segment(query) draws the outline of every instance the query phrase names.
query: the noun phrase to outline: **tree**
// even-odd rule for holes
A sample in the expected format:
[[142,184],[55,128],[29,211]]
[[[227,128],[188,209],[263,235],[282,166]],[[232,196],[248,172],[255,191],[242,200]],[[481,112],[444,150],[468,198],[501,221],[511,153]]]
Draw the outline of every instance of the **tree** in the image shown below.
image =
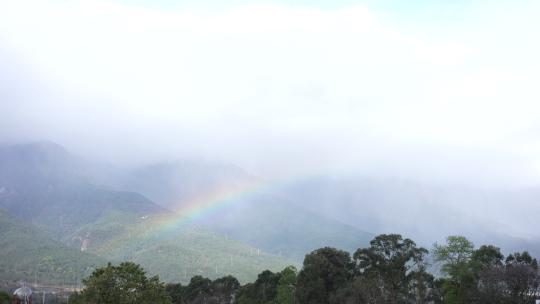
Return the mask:
[[537,260],[531,257],[529,253],[525,251],[526,252],[510,254],[505,261],[505,281],[509,296],[512,300],[512,303],[531,303],[539,291],[540,280],[538,272],[538,265]]
[[449,236],[447,239],[446,245],[435,244],[433,252],[436,261],[443,263],[442,267],[442,271],[451,276],[457,275],[468,262],[469,262],[474,251],[474,244],[464,237],[462,236]]
[[166,290],[174,304],[194,304],[198,303],[213,304],[228,304],[232,302],[235,292],[239,289],[240,284],[236,278],[230,275],[211,281],[210,279],[199,276],[192,277],[189,284],[183,287],[180,283],[176,284],[166,284]]
[[280,279],[281,273],[274,273],[268,270],[266,270],[259,274],[257,279],[254,283],[248,284],[241,288],[238,293],[238,297],[236,301],[239,304],[266,304],[273,303],[275,300],[277,292],[277,286]]
[[227,304],[231,303],[235,293],[239,288],[240,284],[236,278],[229,275],[224,277],[214,280],[211,285],[213,297],[213,302]]
[[435,260],[442,263],[442,272],[448,276],[442,282],[442,290],[445,303],[451,303],[460,304],[471,303],[474,294],[476,289],[476,280],[470,263],[474,250],[474,244],[462,236],[449,236],[445,245],[441,245],[435,244],[433,252]]
[[[376,237],[370,243],[370,247],[358,249],[353,256],[355,263],[355,277],[361,277],[365,280],[373,280],[377,284],[376,288],[380,289],[378,293],[383,299],[385,303],[404,303],[410,300],[410,298],[426,297],[428,288],[427,283],[432,282],[432,278],[425,270],[424,261],[424,257],[428,252],[425,248],[417,247],[414,241],[407,239],[403,239],[401,235],[395,234],[384,234]],[[377,294],[373,290],[370,294]],[[370,284],[361,284],[367,286]]]
[[113,266],[109,263],[106,267],[98,268],[87,278],[83,282],[85,287],[80,293],[74,294],[70,300],[71,303],[113,304],[131,304],[135,303],[146,304],[167,304],[171,303],[171,298],[167,295],[164,284],[160,282],[157,276],[147,278],[143,269],[137,264],[130,262],[125,262],[117,266]]
[[356,277],[345,285],[340,287],[335,293],[330,296],[330,303],[333,304],[385,304],[384,296],[380,285],[376,281],[366,277],[360,276],[361,277]]
[[473,262],[473,266],[478,270],[488,269],[494,267],[502,266],[502,261],[504,257],[500,251],[500,248],[490,245],[482,245],[481,247],[473,252],[471,256],[471,261]]
[[414,303],[418,304],[431,303],[435,302],[438,296],[435,290],[435,279],[433,275],[427,272],[425,266],[421,265],[417,269],[410,272],[408,276],[408,296],[409,300],[408,303]]
[[476,274],[477,278],[477,293],[474,297],[479,304],[505,304],[512,303],[509,301],[508,290],[505,281],[506,271],[504,265],[493,265],[490,267],[479,270]]
[[506,286],[504,282],[505,270],[502,261],[504,257],[501,253],[499,248],[489,245],[484,245],[474,251],[471,257],[471,266],[476,282],[476,290],[477,294],[473,297],[480,303],[493,304],[501,303],[506,303]]
[[181,283],[175,283],[177,284],[170,283],[165,286],[166,291],[170,297],[172,301],[173,304],[182,304],[184,303],[186,287],[184,285],[183,287]]
[[9,294],[5,292],[1,291],[0,292],[0,304],[7,304],[11,303],[11,298]]
[[260,303],[259,299],[257,299],[257,292],[254,283],[248,283],[240,288],[237,293],[235,303],[240,304]]
[[312,252],[305,257],[303,265],[303,269],[299,272],[297,282],[297,295],[299,303],[322,304],[329,303],[331,296],[341,287],[345,286],[352,276],[353,265],[349,253],[334,248],[326,247]]
[[191,278],[190,283],[186,287],[184,293],[185,301],[189,303],[206,303],[207,299],[212,296],[212,281],[199,275],[198,275]]
[[297,269],[293,266],[288,266],[282,271],[277,287],[276,302],[279,304],[293,304],[294,302],[296,285],[297,273]]

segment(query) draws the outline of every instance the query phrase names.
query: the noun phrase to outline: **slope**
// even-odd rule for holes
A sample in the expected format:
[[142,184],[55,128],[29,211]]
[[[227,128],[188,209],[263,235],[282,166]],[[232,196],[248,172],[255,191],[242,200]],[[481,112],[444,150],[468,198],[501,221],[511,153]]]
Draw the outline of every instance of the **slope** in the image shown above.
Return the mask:
[[[196,230],[186,228],[169,230],[166,237],[157,231],[150,237],[146,237],[148,230],[165,220],[174,219],[176,215],[157,205],[139,193],[128,191],[118,191],[110,186],[94,184],[95,164],[85,162],[73,156],[60,146],[50,143],[38,143],[34,144],[0,147],[0,206],[18,218],[30,224],[34,224],[49,236],[77,249],[94,253],[107,260],[117,261],[127,259],[139,262],[153,274],[158,274],[169,280],[179,280],[198,274],[204,274],[211,277],[227,273],[235,274],[244,281],[254,279],[259,272],[265,269],[279,270],[290,263],[285,260],[265,253],[255,257],[243,253],[257,251],[239,242],[200,229]],[[224,268],[224,259],[230,260],[232,256],[234,263],[229,262]],[[140,221],[149,217],[152,221]],[[209,265],[207,260],[212,260],[214,264]],[[18,260],[13,255],[9,257]]]
[[276,190],[280,195],[288,197],[292,200],[310,202],[306,206],[313,212],[330,216],[360,229],[381,233],[398,232],[417,241],[428,248],[435,242],[443,242],[447,235],[465,235],[477,245],[492,243],[499,246],[505,252],[528,250],[540,257],[540,240],[534,236],[534,230],[530,228],[528,235],[522,232],[512,230],[507,223],[518,222],[524,227],[532,227],[536,202],[540,199],[540,191],[525,189],[510,191],[483,190],[449,186],[433,186],[405,180],[388,179],[350,178],[319,178],[286,185]]
[[154,199],[156,203],[180,212],[194,204],[207,205],[207,209],[197,210],[205,214],[197,219],[196,223],[217,233],[225,234],[233,238],[287,258],[301,261],[306,253],[323,246],[331,246],[347,250],[353,250],[366,245],[373,238],[372,234],[319,213],[308,210],[303,206],[311,202],[289,200],[283,196],[274,195],[271,190],[264,189],[264,182],[235,166],[212,162],[185,160],[177,162],[156,164],[134,170],[129,179],[125,180],[122,187],[127,190],[136,190]]
[[242,282],[246,282],[254,280],[260,271],[266,269],[277,271],[295,263],[226,237],[178,220],[178,216],[171,214],[156,214],[140,217],[123,213],[115,213],[107,216],[92,224],[83,226],[72,239],[80,238],[85,240],[84,250],[112,260],[129,260],[141,264],[152,274],[159,274],[161,278],[167,281],[187,283],[192,276],[201,275],[211,278],[217,278],[230,274],[236,277]]
[[0,265],[0,272],[1,286],[12,286],[14,281],[25,280],[42,284],[71,285],[77,284],[81,278],[89,274],[94,267],[106,264],[105,260],[96,256],[74,249],[52,239],[47,235],[23,220],[14,218],[4,211],[0,210]]

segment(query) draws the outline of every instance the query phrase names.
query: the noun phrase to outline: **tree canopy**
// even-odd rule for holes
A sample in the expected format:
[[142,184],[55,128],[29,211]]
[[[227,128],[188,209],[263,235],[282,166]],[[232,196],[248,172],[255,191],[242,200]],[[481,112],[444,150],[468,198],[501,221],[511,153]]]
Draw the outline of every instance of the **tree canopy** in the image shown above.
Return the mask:
[[87,278],[83,282],[85,287],[81,292],[76,294],[71,297],[71,303],[113,304],[132,304],[136,303],[147,304],[170,304],[171,300],[165,289],[164,285],[157,276],[148,278],[144,270],[137,264],[130,262],[124,262],[117,266],[114,266],[109,263],[106,267],[98,268]]
[[115,266],[110,265],[95,270],[90,277],[84,280],[85,288],[71,297],[70,302],[100,304],[116,303],[229,304],[420,304],[428,303],[439,304],[531,304],[540,292],[540,279],[537,260],[526,251],[512,253],[505,257],[497,246],[483,245],[476,249],[473,243],[463,236],[449,236],[444,244],[435,244],[431,253],[433,259],[440,268],[443,276],[436,279],[428,270],[430,260],[428,249],[417,246],[415,242],[398,234],[384,234],[375,237],[367,247],[357,249],[352,256],[348,252],[334,248],[326,247],[315,250],[306,255],[300,272],[292,265],[279,272],[262,271],[255,281],[242,286],[235,277],[227,276],[212,280],[201,276],[194,276],[186,286],[179,283],[163,285],[156,276],[148,278],[140,266],[128,262]]

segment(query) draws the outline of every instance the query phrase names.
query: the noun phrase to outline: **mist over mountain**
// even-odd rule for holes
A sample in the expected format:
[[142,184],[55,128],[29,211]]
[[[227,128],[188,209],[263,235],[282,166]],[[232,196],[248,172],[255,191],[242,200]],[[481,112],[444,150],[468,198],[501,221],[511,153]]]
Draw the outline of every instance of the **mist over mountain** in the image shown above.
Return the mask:
[[[235,226],[246,226],[241,229],[249,237],[245,240],[255,241],[264,248],[264,241],[253,229],[259,225],[271,227],[273,234],[279,238],[291,235],[290,230],[309,231],[311,222],[321,229],[318,233],[324,235],[329,228],[324,226],[325,221],[338,221],[343,228],[333,237],[328,237],[329,241],[339,238],[339,233],[351,234],[364,244],[369,237],[353,230],[368,231],[371,235],[399,231],[427,247],[449,235],[466,235],[479,245],[494,240],[505,250],[509,252],[526,248],[536,253],[540,249],[536,231],[538,227],[535,214],[540,196],[534,188],[499,190],[450,185],[433,185],[405,179],[344,176],[340,177],[315,177],[283,183],[266,182],[269,186],[257,197],[244,198],[245,202],[238,202],[226,212],[217,212],[217,218],[209,216],[210,225],[230,234]],[[147,184],[148,190],[142,185],[138,190],[151,197],[152,192],[167,196],[164,200],[156,197],[155,201],[174,210],[205,193],[228,188],[253,180],[265,183],[264,179],[255,177],[235,167],[216,163],[213,167],[206,163],[191,163],[183,165],[159,164],[142,170],[144,176],[158,182]],[[291,216],[287,226],[273,223],[276,219],[282,220]],[[345,249],[355,245],[353,240],[350,245],[338,246]],[[232,236],[241,238],[242,234],[237,233]],[[291,224],[299,226],[292,230]],[[287,231],[281,231],[282,227],[287,227]]]
[[[1,163],[3,168],[1,206],[15,216],[28,219],[34,224],[49,231],[56,238],[78,248],[101,250],[100,245],[114,240],[107,229],[118,229],[123,232],[138,228],[129,226],[152,214],[158,218],[170,215],[185,219],[184,227],[199,227],[220,235],[234,239],[276,255],[298,261],[307,252],[325,245],[351,250],[366,244],[376,234],[400,231],[427,247],[449,235],[466,234],[475,242],[482,244],[495,239],[505,252],[526,249],[536,252],[540,242],[534,237],[535,216],[527,216],[537,196],[534,189],[507,191],[495,191],[467,188],[432,186],[405,180],[365,178],[315,178],[285,183],[275,183],[253,175],[235,165],[199,160],[186,160],[171,161],[129,169],[114,165],[85,160],[70,153],[63,147],[50,142],[42,142],[1,147]],[[465,204],[478,205],[490,205],[492,209],[479,216],[477,212],[466,212],[458,206]],[[522,219],[523,226],[530,225],[531,231],[513,229],[508,223]],[[506,218],[500,216],[510,204],[519,210],[506,211]]]
[[[539,23],[540,1],[448,1],[350,0],[322,1],[256,0],[223,1],[207,0],[109,0],[87,1],[59,0],[0,1],[0,291],[12,289],[23,280],[73,293],[99,267],[111,272],[140,267],[154,278],[156,294],[173,293],[177,303],[221,302],[340,303],[375,294],[386,303],[392,294],[398,303],[438,297],[446,302],[460,292],[466,304],[489,287],[506,299],[514,299],[513,276],[536,273],[528,298],[539,295],[540,220],[540,62]],[[452,241],[461,244],[465,257],[452,262]],[[84,291],[78,300],[93,302]],[[122,267],[104,265],[126,262]]]
[[[197,228],[190,223],[177,225],[177,215],[153,202],[138,192],[117,190],[103,182],[101,169],[107,166],[85,161],[71,154],[59,145],[49,142],[0,146],[0,170],[3,174],[0,183],[0,209],[4,210],[3,216],[20,225],[12,229],[9,221],[2,221],[2,229],[10,236],[5,240],[12,243],[2,247],[0,251],[12,261],[27,256],[18,268],[8,267],[2,268],[2,276],[6,278],[14,271],[20,279],[25,274],[40,275],[42,282],[53,283],[57,276],[48,278],[40,264],[51,259],[61,268],[71,260],[76,264],[69,266],[69,284],[79,284],[91,267],[100,266],[98,262],[132,260],[143,264],[151,272],[171,281],[189,280],[191,276],[198,274],[213,277],[222,274],[234,274],[242,281],[251,280],[262,268],[279,269],[290,263],[286,259],[268,254],[261,250],[204,229]],[[17,246],[18,242],[34,244],[38,247],[20,254],[18,250],[25,250],[29,245]],[[119,172],[110,166],[107,172]],[[36,236],[27,231],[40,231]],[[42,251],[44,245],[52,249]]]
[[[69,146],[70,150],[88,158],[130,166],[193,158],[234,164],[264,178],[292,180],[315,176],[361,175],[367,177],[409,179],[429,184],[455,184],[477,188],[513,188],[540,184],[538,169],[538,93],[536,89],[539,44],[530,39],[538,28],[535,3],[459,4],[417,2],[405,13],[391,9],[397,1],[342,3],[331,8],[305,3],[297,7],[281,3],[228,4],[215,10],[202,7],[172,8],[142,1],[135,5],[116,0],[78,3],[26,0],[1,6],[0,47],[2,113],[0,142],[50,140]],[[457,18],[448,18],[447,11],[455,12]]]
[[[309,209],[331,217],[358,228],[377,234],[399,231],[427,247],[449,235],[466,235],[478,245],[487,243],[491,240],[496,240],[503,250],[510,252],[523,248],[536,252],[540,249],[536,229],[535,212],[536,206],[533,202],[540,199],[533,189],[525,189],[509,191],[500,191],[449,186],[445,187],[428,185],[404,180],[387,179],[347,178],[337,179],[319,178],[284,187],[278,191],[294,200],[313,202],[306,205]],[[520,227],[510,224],[520,222]]]

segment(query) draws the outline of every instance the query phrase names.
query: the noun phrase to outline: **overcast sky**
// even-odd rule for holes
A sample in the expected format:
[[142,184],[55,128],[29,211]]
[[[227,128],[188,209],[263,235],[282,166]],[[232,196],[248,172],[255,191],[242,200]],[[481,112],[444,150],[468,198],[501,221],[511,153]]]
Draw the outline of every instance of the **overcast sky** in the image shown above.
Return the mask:
[[84,156],[128,164],[177,157],[200,157],[233,162],[263,176],[279,178],[317,174],[351,174],[401,177],[482,185],[540,185],[540,19],[540,1],[232,1],[225,5],[223,1],[5,1],[0,2],[0,141],[52,140]]

